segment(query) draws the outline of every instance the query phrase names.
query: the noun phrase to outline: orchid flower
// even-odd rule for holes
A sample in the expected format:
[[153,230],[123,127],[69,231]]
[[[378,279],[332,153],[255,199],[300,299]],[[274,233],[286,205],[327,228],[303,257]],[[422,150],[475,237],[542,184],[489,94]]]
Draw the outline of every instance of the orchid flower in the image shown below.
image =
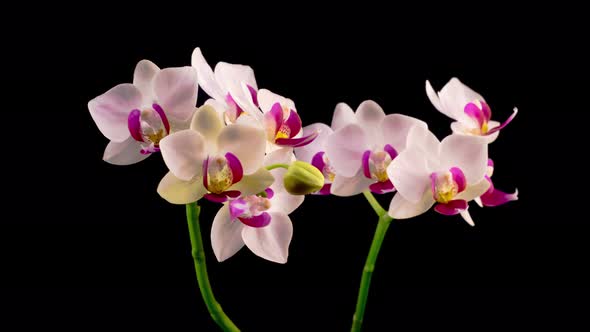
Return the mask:
[[511,201],[518,200],[518,189],[516,189],[514,193],[510,194],[506,193],[495,188],[491,179],[492,173],[493,175],[494,165],[492,159],[489,159],[488,162],[487,173],[485,177],[490,185],[488,190],[483,194],[481,196],[474,199],[477,204],[481,207],[493,207],[497,206],[502,205]]
[[[298,196],[287,193],[283,185],[283,177],[287,169],[274,169],[270,171],[275,179],[272,185],[261,193],[244,195],[228,200],[219,211],[215,217],[211,231],[211,243],[217,260],[221,262],[232,256],[245,245],[255,254],[267,260],[279,263],[286,263],[288,256],[288,250],[293,232],[292,224],[288,215],[301,205],[304,199],[303,195]],[[279,153],[267,156],[265,165],[277,163],[289,163],[292,159],[292,154]]]
[[273,181],[271,173],[262,167],[265,153],[265,140],[263,131],[249,126],[235,124],[224,126],[216,111],[209,105],[204,105],[195,112],[189,129],[180,131],[166,137],[160,143],[163,158],[170,171],[161,181],[158,187],[158,193],[165,199],[174,204],[186,204],[196,201],[202,197],[215,202],[224,202],[231,198],[260,193],[266,189]]
[[324,177],[324,186],[317,192],[314,194],[325,195],[330,195],[332,184],[335,180],[337,176],[325,151],[325,144],[326,140],[334,131],[328,126],[322,123],[314,123],[303,128],[303,135],[306,136],[314,133],[318,133],[317,137],[309,144],[302,147],[298,147],[294,149],[295,154],[299,160],[309,163],[321,171]]
[[411,117],[399,114],[386,115],[380,106],[373,101],[368,100],[360,104],[355,113],[349,106],[343,103],[337,105],[332,122],[333,133],[327,137],[325,144],[325,152],[329,159],[329,165],[336,175],[331,187],[331,193],[340,196],[348,196],[355,195],[368,189],[375,193],[381,194],[394,191],[395,188],[386,171],[389,165],[406,147],[406,138],[410,129],[415,126],[428,128],[424,122]]
[[265,130],[267,141],[269,143],[269,152],[282,148],[287,148],[300,147],[309,144],[317,137],[318,133],[314,132],[303,135],[302,126],[302,122],[296,110],[294,102],[290,99],[283,97],[265,89],[261,89],[258,93],[258,100],[260,108],[264,114],[262,124]]
[[462,214],[468,223],[473,224],[472,220],[465,212],[468,206],[468,202],[482,195],[489,187],[489,182],[484,178],[487,168],[487,142],[483,138],[455,134],[448,136],[441,142],[428,130],[422,127],[416,126],[409,131],[408,138],[408,148],[393,160],[387,169],[387,173],[395,185],[398,192],[393,198],[389,207],[389,216],[398,219],[406,219],[422,214],[435,205],[434,210],[442,215],[449,215]]
[[151,154],[160,150],[159,144],[161,140],[172,132],[187,126],[195,109],[197,96],[197,73],[192,67],[182,67],[161,69],[149,60],[142,60],[136,66],[133,79],[133,84],[119,84],[103,94],[91,100],[88,104],[89,111],[98,128],[110,141],[103,155],[103,160],[116,165],[126,165],[133,164],[145,159]]
[[197,70],[199,83],[201,87],[212,99],[207,100],[206,103],[211,105],[219,112],[226,123],[235,123],[242,115],[247,114],[260,121],[260,113],[258,110],[258,102],[257,97],[258,89],[254,73],[251,67],[243,65],[221,62],[217,63],[214,72],[205,59],[199,47],[193,51],[192,58],[192,66]]
[[426,84],[426,91],[427,95],[434,107],[442,113],[455,120],[450,126],[455,134],[485,136],[489,144],[497,138],[499,131],[511,122],[518,112],[517,108],[513,108],[513,113],[502,123],[491,120],[491,110],[489,106],[485,101],[483,97],[465,85],[458,78],[452,78],[442,89],[440,92],[436,93],[427,79]]

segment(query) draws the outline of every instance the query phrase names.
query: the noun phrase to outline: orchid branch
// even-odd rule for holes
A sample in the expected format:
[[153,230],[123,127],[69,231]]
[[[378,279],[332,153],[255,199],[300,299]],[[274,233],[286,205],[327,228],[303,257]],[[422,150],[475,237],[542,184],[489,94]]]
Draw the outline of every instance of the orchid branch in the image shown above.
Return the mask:
[[361,330],[363,320],[371,281],[372,275],[375,268],[376,261],[387,231],[392,220],[393,220],[381,206],[370,192],[366,191],[363,193],[375,211],[379,216],[379,220],[370,249],[369,253],[367,257],[363,271],[357,300],[356,309],[353,317],[353,321],[351,329],[352,332],[357,332]]
[[240,330],[237,327],[224,312],[221,306],[215,299],[208,277],[205,255],[199,222],[200,206],[195,202],[186,205],[186,209],[187,219],[194,263],[199,288],[203,299],[210,314],[213,319],[222,330],[228,332],[235,332]]

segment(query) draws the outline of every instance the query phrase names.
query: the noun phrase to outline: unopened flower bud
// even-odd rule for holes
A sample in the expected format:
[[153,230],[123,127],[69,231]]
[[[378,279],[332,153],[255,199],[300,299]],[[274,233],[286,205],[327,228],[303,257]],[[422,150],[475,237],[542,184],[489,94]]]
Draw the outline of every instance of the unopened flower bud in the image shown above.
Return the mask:
[[294,161],[289,167],[284,176],[284,186],[287,191],[288,192],[293,195],[306,195],[320,190],[324,184],[324,176],[317,168],[307,162],[299,161]]

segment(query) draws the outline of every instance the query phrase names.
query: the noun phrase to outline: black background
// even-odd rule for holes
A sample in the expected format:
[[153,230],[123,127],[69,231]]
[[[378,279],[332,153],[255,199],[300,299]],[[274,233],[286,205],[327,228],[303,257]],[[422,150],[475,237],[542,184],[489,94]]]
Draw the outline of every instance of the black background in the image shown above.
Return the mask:
[[[252,65],[259,86],[293,98],[305,124],[330,121],[334,106],[343,100],[354,108],[365,99],[375,99],[388,113],[402,113],[424,119],[441,139],[450,132],[450,121],[431,106],[423,90],[426,78],[438,89],[454,75],[487,98],[496,120],[504,120],[516,105],[521,112],[489,148],[496,165],[494,181],[499,189],[520,191],[520,200],[497,208],[470,209],[477,226],[471,229],[458,217],[444,217],[431,211],[412,220],[393,221],[375,271],[364,327],[366,331],[473,330],[588,329],[590,226],[584,212],[587,181],[583,159],[587,142],[587,77],[584,21],[571,12],[550,8],[504,9],[496,11],[464,7],[466,14],[447,15],[435,9],[430,14],[398,8],[356,8],[346,15],[333,8],[323,12],[313,8],[267,8],[250,14],[228,5],[221,9],[179,7],[170,12],[154,7],[145,12],[104,5],[85,8],[53,7],[55,13],[39,7],[10,29],[4,111],[5,143],[4,214],[0,223],[0,326],[1,330],[55,329],[73,331],[125,329],[129,330],[216,331],[197,292],[183,207],[168,204],[154,191],[166,169],[158,155],[131,167],[116,167],[100,160],[107,142],[94,125],[85,104],[118,83],[131,81],[135,63],[146,57],[162,67],[189,65],[192,50],[199,45],[210,64],[222,61]],[[204,202],[202,221],[212,286],[225,311],[243,331],[346,331],[350,326],[360,275],[377,220],[362,196],[346,198],[307,196],[304,205],[291,215],[295,232],[286,266],[264,261],[245,249],[224,263],[215,262],[209,243],[210,222],[219,206]],[[390,194],[379,198],[386,207]]]

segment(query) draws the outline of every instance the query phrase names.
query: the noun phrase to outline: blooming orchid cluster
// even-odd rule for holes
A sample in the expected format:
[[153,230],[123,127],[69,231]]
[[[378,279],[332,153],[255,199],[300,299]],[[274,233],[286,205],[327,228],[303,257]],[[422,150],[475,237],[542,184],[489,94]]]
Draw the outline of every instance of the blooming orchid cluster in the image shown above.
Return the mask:
[[[289,214],[302,204],[305,194],[350,196],[369,191],[376,194],[395,193],[388,208],[389,216],[396,219],[413,218],[431,209],[443,215],[461,215],[470,225],[474,225],[468,210],[470,200],[481,206],[497,206],[517,199],[517,192],[511,194],[495,189],[491,179],[494,164],[488,157],[488,146],[515,116],[517,110],[503,123],[492,120],[490,107],[481,96],[453,77],[437,94],[427,80],[426,94],[436,109],[456,121],[451,124],[452,134],[439,141],[424,121],[401,114],[386,114],[378,104],[369,100],[360,104],[355,111],[344,103],[336,105],[331,124],[315,123],[302,128],[302,121],[293,101],[265,89],[259,90],[252,67],[220,62],[212,69],[198,47],[192,54],[192,66],[161,69],[150,61],[142,60],[136,65],[132,84],[120,84],[90,101],[88,105],[92,117],[99,129],[110,141],[102,158],[111,164],[126,165],[137,163],[154,154],[160,154],[169,171],[160,182],[156,192],[172,204],[188,204],[204,199],[221,204],[212,224],[211,241],[216,258],[221,262],[232,256],[245,245],[256,255],[273,262],[286,263],[293,229]],[[210,98],[196,108],[199,86]]]

